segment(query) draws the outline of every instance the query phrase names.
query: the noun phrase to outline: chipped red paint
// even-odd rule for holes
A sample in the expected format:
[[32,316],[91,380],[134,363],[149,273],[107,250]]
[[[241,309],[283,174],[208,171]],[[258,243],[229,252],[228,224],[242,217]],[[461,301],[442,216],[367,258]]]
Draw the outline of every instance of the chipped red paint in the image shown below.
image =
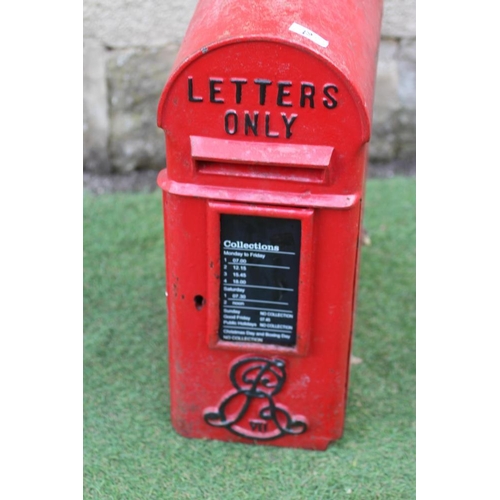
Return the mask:
[[[163,192],[165,223],[171,399],[171,415],[174,428],[183,436],[323,450],[343,433],[355,300],[363,197],[382,4],[381,0],[263,2],[200,0],[158,107],[158,124],[165,132],[168,168],[159,173],[158,183]],[[255,224],[260,228],[253,239],[234,235],[221,242],[222,231],[240,231],[232,226],[222,228],[223,215],[231,222],[238,216],[251,233]],[[252,360],[245,383],[235,383],[235,366]],[[287,222],[300,221],[300,237],[289,228]],[[285,259],[300,259],[297,274],[292,274],[294,264]],[[241,255],[245,258],[231,261],[230,255]],[[271,293],[287,299],[269,299]]]

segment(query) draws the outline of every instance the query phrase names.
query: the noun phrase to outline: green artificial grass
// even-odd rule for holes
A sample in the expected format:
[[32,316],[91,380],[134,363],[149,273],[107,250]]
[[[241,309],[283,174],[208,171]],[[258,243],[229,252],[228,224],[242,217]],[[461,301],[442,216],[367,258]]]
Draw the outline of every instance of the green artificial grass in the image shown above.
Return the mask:
[[368,181],[364,224],[371,236],[371,245],[363,248],[353,352],[363,362],[352,366],[344,437],[322,452],[186,439],[177,435],[170,426],[165,312],[162,209],[161,194],[84,195],[84,498],[89,499],[303,499],[410,499],[415,497],[415,180],[410,177]]

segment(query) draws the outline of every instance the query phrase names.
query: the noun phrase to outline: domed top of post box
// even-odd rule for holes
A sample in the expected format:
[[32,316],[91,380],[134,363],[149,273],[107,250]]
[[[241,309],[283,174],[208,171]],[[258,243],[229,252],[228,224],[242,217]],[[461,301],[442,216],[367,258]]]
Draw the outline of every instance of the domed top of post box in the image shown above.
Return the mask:
[[158,124],[165,132],[168,172],[161,174],[164,189],[180,189],[180,183],[199,186],[235,187],[278,192],[284,185],[291,192],[348,196],[344,201],[328,201],[334,206],[350,207],[361,194],[365,175],[382,7],[382,0],[271,0],[266,2],[253,0],[201,0],[194,13],[168,82],[161,96],[158,111]]
[[158,127],[166,128],[164,109],[168,94],[177,74],[190,63],[208,52],[225,45],[255,40],[271,41],[299,48],[310,55],[320,58],[335,68],[338,74],[342,75],[357,105],[362,125],[364,140],[369,140],[370,122],[373,102],[374,84],[383,0],[270,0],[266,1],[246,0],[200,0],[194,13],[173,67],[170,79],[162,94],[158,110]]

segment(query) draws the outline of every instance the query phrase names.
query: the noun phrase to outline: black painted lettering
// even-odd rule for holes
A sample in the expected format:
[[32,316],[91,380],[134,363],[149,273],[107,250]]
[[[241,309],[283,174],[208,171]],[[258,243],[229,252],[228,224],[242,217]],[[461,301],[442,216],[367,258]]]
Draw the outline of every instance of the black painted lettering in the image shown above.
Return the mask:
[[224,103],[224,99],[215,97],[217,93],[218,95],[221,91],[220,87],[216,87],[216,84],[220,84],[223,83],[223,79],[217,78],[209,78],[209,88],[210,102],[213,103]]
[[203,98],[198,96],[194,96],[193,85],[193,77],[188,77],[188,100],[191,102],[202,102]]
[[277,83],[278,87],[277,104],[279,106],[286,107],[290,107],[292,106],[292,102],[288,101],[284,101],[283,98],[286,97],[290,96],[290,92],[289,92],[288,88],[292,86],[292,82],[288,81],[282,81]]
[[335,93],[338,93],[338,88],[336,85],[332,84],[325,84],[324,89],[323,87],[323,92],[325,96],[323,99],[323,103],[325,107],[329,109],[335,109],[338,103],[336,99],[331,93],[332,89]]
[[240,104],[242,99],[242,85],[247,83],[247,79],[239,78],[234,78],[230,79],[231,83],[235,84],[236,88],[235,93],[235,98],[236,104]]
[[264,105],[266,100],[266,94],[267,86],[268,86],[272,83],[271,80],[259,79],[255,79],[254,82],[258,85],[260,86],[259,93],[259,101],[260,105]]
[[249,135],[249,130],[252,130],[253,133],[256,137],[258,134],[257,130],[259,113],[260,112],[256,111],[253,114],[253,121],[249,111],[245,111],[244,118],[245,135]]
[[300,103],[300,107],[305,107],[306,100],[308,100],[311,108],[314,108],[314,102],[315,88],[314,84],[310,83],[303,82],[301,84]]
[[266,137],[272,137],[270,138],[279,137],[279,133],[270,131],[270,117],[271,113],[270,112],[266,112],[265,115],[265,133]]
[[232,135],[236,134],[238,129],[238,116],[235,110],[228,110],[225,114],[224,120],[224,124],[225,130],[227,134]]
[[297,114],[293,114],[288,118],[285,113],[281,113],[281,115],[285,124],[286,130],[286,137],[287,139],[291,137],[292,133],[291,128],[298,116]]

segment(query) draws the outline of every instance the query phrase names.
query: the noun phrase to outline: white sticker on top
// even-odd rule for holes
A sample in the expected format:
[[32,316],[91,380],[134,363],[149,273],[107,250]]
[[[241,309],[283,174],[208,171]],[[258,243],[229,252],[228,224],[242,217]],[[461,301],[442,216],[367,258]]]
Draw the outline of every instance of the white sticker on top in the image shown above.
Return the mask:
[[329,42],[316,33],[294,22],[290,27],[289,30],[305,37],[324,48],[328,46]]

